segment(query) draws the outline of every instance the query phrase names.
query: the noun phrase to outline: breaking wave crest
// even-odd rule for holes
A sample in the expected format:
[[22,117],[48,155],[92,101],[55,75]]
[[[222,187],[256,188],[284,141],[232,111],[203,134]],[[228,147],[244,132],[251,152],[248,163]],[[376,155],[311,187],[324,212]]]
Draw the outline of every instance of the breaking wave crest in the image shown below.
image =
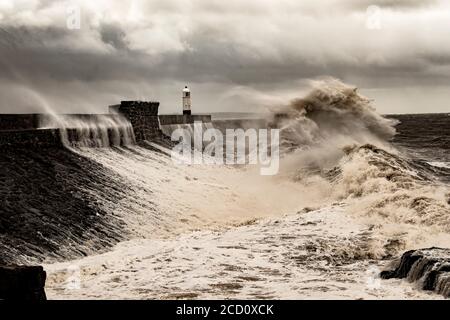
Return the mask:
[[[440,232],[450,232],[450,195],[446,178],[450,173],[447,168],[430,165],[427,161],[409,156],[391,143],[396,133],[395,127],[397,120],[386,118],[378,114],[372,106],[370,100],[360,95],[355,88],[348,87],[335,79],[317,84],[310,94],[303,98],[295,100],[274,116],[274,121],[281,129],[282,148],[284,155],[281,166],[282,175],[308,187],[311,193],[326,189],[329,190],[328,195],[319,206],[336,202],[346,204],[349,212],[368,221],[382,234],[393,239],[402,233],[400,225],[417,227],[424,226],[431,227]],[[404,239],[397,242],[397,249],[401,249],[408,245]],[[395,231],[389,231],[388,225],[396,224]],[[386,237],[382,242],[386,245]]]
[[309,148],[318,144],[326,144],[338,147],[343,147],[351,143],[361,144],[368,143],[383,143],[395,136],[395,120],[385,118],[378,114],[371,104],[369,99],[359,94],[356,88],[350,87],[337,80],[330,80],[322,82],[315,83],[315,87],[306,97],[293,100],[290,104],[282,108],[275,115],[274,121],[282,132],[282,143],[288,150]]
[[337,169],[333,172],[338,172],[333,181],[336,199],[351,200],[358,203],[358,207],[365,207],[364,212],[369,215],[375,215],[391,222],[397,222],[421,225],[437,226],[444,231],[450,231],[450,196],[447,186],[440,182],[432,167],[423,162],[408,159],[401,155],[397,155],[371,145],[365,145],[347,150],[348,154],[342,158]]

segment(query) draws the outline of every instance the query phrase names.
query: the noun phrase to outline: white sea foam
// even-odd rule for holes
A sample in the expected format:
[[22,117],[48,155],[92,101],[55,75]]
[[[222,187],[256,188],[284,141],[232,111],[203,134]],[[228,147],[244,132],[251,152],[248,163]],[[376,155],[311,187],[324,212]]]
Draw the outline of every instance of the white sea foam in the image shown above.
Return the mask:
[[[49,298],[68,299],[170,299],[188,298],[205,299],[211,298],[256,299],[266,298],[281,299],[311,298],[330,299],[439,299],[436,295],[419,291],[406,282],[397,280],[381,281],[377,274],[384,266],[383,262],[372,260],[372,247],[377,241],[374,232],[366,225],[347,215],[344,208],[335,206],[314,211],[267,219],[220,232],[200,231],[181,235],[171,239],[153,239],[135,240],[122,243],[106,254],[89,257],[80,260],[45,266],[49,273],[47,291]],[[78,268],[80,288],[73,289],[68,282],[74,268]]]
[[133,128],[130,122],[122,116],[117,114],[113,115],[57,115],[53,114],[41,119],[41,128],[59,128],[63,144],[67,147],[76,147],[80,148],[85,147],[105,147],[125,145],[125,146],[135,144],[135,138]]
[[429,162],[427,163],[433,166],[441,168],[445,168],[450,169],[450,163],[448,162]]

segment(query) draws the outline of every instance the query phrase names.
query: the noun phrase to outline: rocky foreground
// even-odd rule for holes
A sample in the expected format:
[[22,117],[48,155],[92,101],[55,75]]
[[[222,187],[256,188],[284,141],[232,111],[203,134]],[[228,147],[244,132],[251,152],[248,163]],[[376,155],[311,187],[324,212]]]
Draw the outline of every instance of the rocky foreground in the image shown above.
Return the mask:
[[450,249],[438,248],[434,247],[424,249],[407,251],[402,256],[395,269],[381,272],[380,276],[384,279],[398,278],[401,279],[405,278],[412,282],[417,282],[423,290],[432,291],[442,295],[448,299],[450,296]]
[[46,278],[46,273],[42,266],[0,266],[0,300],[20,300],[29,301],[46,300],[46,294],[44,289]]

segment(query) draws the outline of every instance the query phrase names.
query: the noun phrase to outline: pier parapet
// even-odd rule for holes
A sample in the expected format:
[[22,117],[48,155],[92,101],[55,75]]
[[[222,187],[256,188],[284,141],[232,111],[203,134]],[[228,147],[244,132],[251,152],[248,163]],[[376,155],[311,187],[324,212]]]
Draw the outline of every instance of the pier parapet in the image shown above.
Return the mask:
[[182,115],[176,114],[174,115],[161,115],[159,116],[159,120],[161,125],[187,124],[191,124],[198,121],[201,122],[205,123],[209,123],[213,120],[211,120],[211,115],[203,114],[184,114]]
[[[0,114],[0,146],[19,145],[38,147],[61,147],[68,141],[76,145],[80,140],[92,139],[95,146],[99,144],[94,142],[99,139],[97,132],[106,130],[105,137],[107,136],[109,141],[124,140],[121,132],[115,135],[115,132],[125,129],[127,123],[131,124],[131,134],[136,142],[161,138],[177,126],[191,126],[194,122],[211,123],[211,115],[205,114],[180,114],[158,115],[158,111],[160,103],[155,101],[121,101],[120,104],[109,106],[109,114]],[[122,120],[126,120],[124,125]]]

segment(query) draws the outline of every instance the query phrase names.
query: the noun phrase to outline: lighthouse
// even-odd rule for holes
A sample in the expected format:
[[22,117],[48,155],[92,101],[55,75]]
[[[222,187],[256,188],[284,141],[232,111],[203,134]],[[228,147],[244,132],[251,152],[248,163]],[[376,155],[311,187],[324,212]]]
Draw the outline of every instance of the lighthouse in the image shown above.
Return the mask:
[[185,87],[182,91],[182,100],[183,114],[186,115],[191,115],[191,103],[190,90],[186,85]]

